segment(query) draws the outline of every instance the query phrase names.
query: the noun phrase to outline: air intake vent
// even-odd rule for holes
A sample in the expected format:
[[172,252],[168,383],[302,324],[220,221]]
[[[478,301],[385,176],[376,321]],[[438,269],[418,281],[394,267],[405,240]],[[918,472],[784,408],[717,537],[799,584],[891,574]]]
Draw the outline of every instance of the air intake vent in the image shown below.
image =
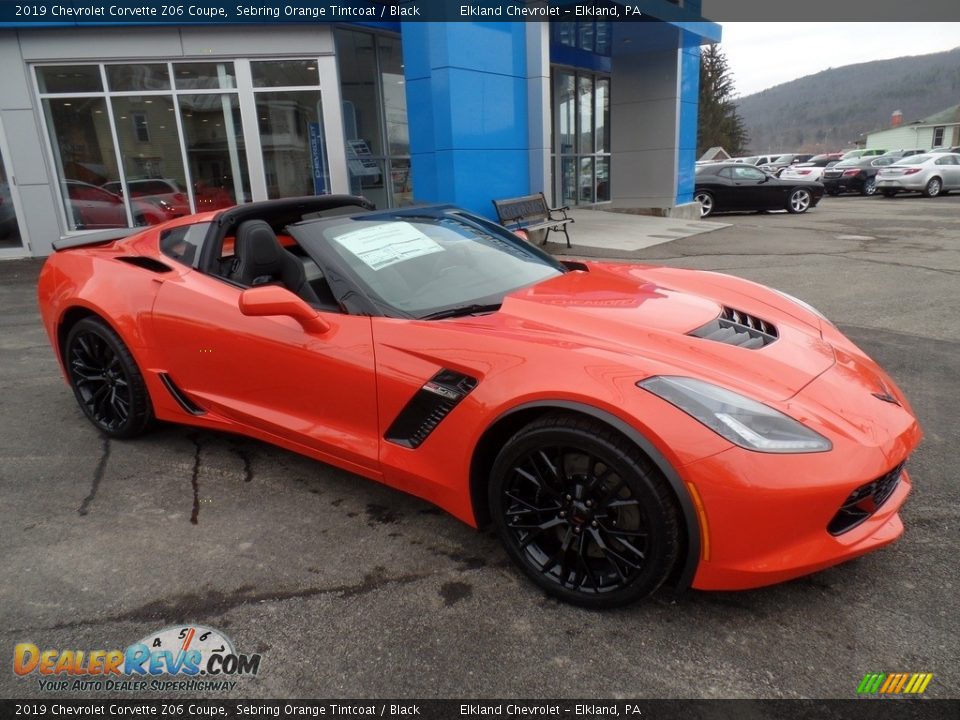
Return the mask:
[[474,378],[451,370],[444,369],[439,372],[420,388],[399,414],[385,434],[385,438],[389,441],[410,448],[416,448],[424,442],[446,416],[455,408],[458,403],[476,387],[478,381]]
[[163,273],[170,272],[171,268],[165,264],[155,259],[143,256],[117,256],[116,260],[128,264],[137,266],[155,273]]
[[691,336],[737,346],[749,349],[758,349],[770,344],[778,338],[778,331],[774,325],[761,319],[738,310],[724,307],[720,316],[716,319],[689,333]]
[[840,535],[858,526],[876,512],[889,498],[894,492],[899,484],[904,465],[903,462],[891,471],[871,482],[857,488],[848,496],[837,513],[828,525],[828,531],[833,535]]

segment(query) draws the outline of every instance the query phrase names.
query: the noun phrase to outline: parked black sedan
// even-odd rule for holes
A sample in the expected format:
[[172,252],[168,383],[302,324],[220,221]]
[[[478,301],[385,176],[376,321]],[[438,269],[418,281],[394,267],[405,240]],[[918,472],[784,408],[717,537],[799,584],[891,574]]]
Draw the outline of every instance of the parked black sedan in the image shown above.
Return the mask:
[[841,161],[831,167],[825,169],[821,180],[828,195],[838,195],[843,192],[856,192],[866,196],[873,195],[876,191],[876,176],[880,168],[893,163],[898,158],[883,156],[879,157],[864,157]]
[[790,213],[802,213],[819,202],[823,195],[824,186],[818,182],[779,179],[748,165],[740,163],[719,163],[697,167],[694,197],[701,205],[701,217],[709,216],[715,212],[786,209]]

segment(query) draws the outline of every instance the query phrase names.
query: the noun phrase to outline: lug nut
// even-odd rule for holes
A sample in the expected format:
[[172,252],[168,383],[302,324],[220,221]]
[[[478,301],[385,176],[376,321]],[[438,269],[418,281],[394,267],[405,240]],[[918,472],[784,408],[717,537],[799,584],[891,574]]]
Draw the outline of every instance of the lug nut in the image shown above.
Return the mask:
[[568,494],[564,496],[567,501],[571,501],[572,500],[572,496],[570,494]]
[[580,534],[581,530],[579,526],[575,526],[577,527],[574,527],[574,533],[576,534]]
[[565,518],[566,516],[566,512],[564,511],[560,511],[559,513],[559,517],[561,518]]
[[591,522],[591,527],[596,528],[598,527],[598,524],[596,520],[595,520]]
[[593,506],[593,504],[592,500],[587,500],[585,503],[586,507],[588,507],[588,508]]

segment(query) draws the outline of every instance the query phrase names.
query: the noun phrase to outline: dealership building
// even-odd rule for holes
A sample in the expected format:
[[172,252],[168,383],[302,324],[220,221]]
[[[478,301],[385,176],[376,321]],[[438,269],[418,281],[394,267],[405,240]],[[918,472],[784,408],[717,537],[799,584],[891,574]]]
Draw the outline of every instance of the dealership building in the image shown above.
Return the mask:
[[696,141],[699,47],[719,39],[720,27],[699,17],[699,0],[685,0],[681,22],[676,3],[648,0],[645,21],[330,23],[151,26],[5,26],[0,29],[0,188],[0,257],[44,256],[58,237],[109,227],[134,226],[241,202],[334,192],[362,194],[382,208],[421,202],[449,202],[494,218],[492,200],[543,192],[552,205],[646,209],[665,214],[682,214],[692,201]]

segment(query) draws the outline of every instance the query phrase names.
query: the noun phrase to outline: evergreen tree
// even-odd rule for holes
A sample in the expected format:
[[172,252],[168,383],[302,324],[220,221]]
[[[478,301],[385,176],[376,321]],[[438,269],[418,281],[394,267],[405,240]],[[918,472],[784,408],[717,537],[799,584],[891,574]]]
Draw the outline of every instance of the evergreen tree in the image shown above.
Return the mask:
[[732,157],[744,154],[749,138],[742,119],[739,114],[733,98],[735,94],[734,83],[726,57],[717,44],[707,46],[701,50],[699,97],[699,110],[697,144],[697,158],[710,148],[716,146],[723,147]]

